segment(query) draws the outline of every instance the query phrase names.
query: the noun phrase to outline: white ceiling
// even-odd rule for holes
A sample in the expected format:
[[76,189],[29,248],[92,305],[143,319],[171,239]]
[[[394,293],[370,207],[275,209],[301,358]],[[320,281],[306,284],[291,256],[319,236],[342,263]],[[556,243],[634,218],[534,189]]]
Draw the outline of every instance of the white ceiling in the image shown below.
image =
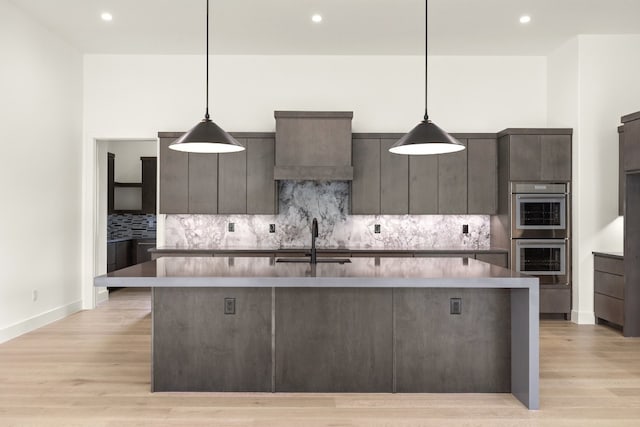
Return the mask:
[[[212,14],[212,54],[421,54],[424,50],[424,0],[211,0]],[[545,55],[567,39],[578,34],[640,34],[640,0],[430,0],[429,5],[429,53],[435,55]],[[185,54],[202,53],[204,49],[205,0],[10,0],[15,4],[85,53],[134,54]],[[114,19],[109,24],[99,18],[102,11],[112,12]],[[525,13],[530,14],[533,20],[527,25],[519,24],[518,17]],[[310,19],[313,13],[320,13],[325,18],[321,24],[313,24]]]

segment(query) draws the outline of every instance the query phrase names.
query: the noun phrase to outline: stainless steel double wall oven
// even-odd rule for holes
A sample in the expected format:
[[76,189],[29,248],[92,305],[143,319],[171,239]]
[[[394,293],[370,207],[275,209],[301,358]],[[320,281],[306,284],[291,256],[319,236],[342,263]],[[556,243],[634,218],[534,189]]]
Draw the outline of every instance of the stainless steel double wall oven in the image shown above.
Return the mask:
[[570,268],[570,189],[568,183],[511,183],[511,262],[512,268],[519,272],[539,277],[541,284],[570,284]]

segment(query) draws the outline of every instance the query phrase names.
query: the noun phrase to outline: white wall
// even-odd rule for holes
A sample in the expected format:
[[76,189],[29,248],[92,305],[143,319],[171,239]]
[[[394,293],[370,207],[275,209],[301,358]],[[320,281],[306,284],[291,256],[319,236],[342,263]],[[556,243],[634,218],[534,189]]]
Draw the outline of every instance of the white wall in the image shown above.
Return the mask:
[[[580,323],[593,323],[593,260],[592,251],[623,251],[623,220],[618,215],[618,139],[617,129],[621,116],[640,110],[640,85],[637,80],[640,73],[640,35],[620,36],[579,36],[573,46],[573,56],[577,47],[579,94],[579,139],[574,150],[575,160],[579,167],[573,178],[578,182],[578,188],[574,196],[574,207],[578,218],[576,231],[579,243],[574,258],[574,279],[579,287],[578,300],[573,303]],[[550,101],[549,113],[555,109]]]
[[[223,56],[212,58],[212,77],[211,102],[213,119],[227,131],[272,131],[275,127],[273,110],[354,110],[353,128],[355,132],[407,131],[421,120],[424,108],[424,59],[419,57],[391,56]],[[204,56],[176,56],[86,55],[85,60],[85,129],[88,137],[153,137],[158,131],[185,130],[194,125],[204,115]],[[430,59],[430,116],[441,126],[451,131],[495,132],[509,126],[545,126],[547,117],[546,80],[546,57],[435,57]]]
[[[80,271],[81,236],[79,227],[81,202],[82,57],[77,51],[31,19],[7,0],[0,0],[0,115],[0,132],[3,140],[0,173],[2,204],[0,211],[0,257],[2,264],[0,271],[0,342],[78,310],[81,298]],[[31,301],[34,289],[39,293],[37,301]]]

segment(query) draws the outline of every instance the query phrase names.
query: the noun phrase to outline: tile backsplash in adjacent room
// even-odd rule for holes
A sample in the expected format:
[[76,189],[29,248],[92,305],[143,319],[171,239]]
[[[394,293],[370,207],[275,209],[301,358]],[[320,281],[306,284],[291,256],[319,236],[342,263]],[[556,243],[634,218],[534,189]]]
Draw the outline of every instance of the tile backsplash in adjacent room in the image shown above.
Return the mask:
[[[283,181],[279,185],[279,215],[167,215],[165,222],[165,246],[178,246],[263,248],[286,247],[308,247],[310,243],[310,225],[313,217],[318,218],[319,230],[318,247],[338,247],[388,249],[439,248],[488,249],[490,242],[490,221],[488,215],[348,215],[349,184],[344,182]],[[463,224],[469,224],[469,234],[462,234]],[[276,224],[276,233],[269,233],[269,224]],[[235,232],[228,232],[228,223],[234,223]],[[374,233],[375,224],[380,224],[380,233]]]
[[132,238],[156,238],[156,215],[150,214],[112,214],[108,215],[107,230],[107,239]]

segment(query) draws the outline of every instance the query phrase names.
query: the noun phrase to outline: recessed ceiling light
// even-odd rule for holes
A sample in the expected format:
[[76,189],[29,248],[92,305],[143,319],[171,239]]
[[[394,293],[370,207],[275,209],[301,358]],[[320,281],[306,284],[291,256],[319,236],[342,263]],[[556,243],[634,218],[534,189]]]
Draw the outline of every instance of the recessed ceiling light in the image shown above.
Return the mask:
[[531,21],[531,17],[528,15],[524,15],[519,18],[520,23],[525,24],[530,22]]
[[320,23],[322,20],[323,19],[321,15],[319,14],[314,14],[311,19],[315,23]]
[[104,21],[112,21],[113,19],[113,18],[112,14],[108,13],[109,12],[105,12],[101,14],[101,19]]

